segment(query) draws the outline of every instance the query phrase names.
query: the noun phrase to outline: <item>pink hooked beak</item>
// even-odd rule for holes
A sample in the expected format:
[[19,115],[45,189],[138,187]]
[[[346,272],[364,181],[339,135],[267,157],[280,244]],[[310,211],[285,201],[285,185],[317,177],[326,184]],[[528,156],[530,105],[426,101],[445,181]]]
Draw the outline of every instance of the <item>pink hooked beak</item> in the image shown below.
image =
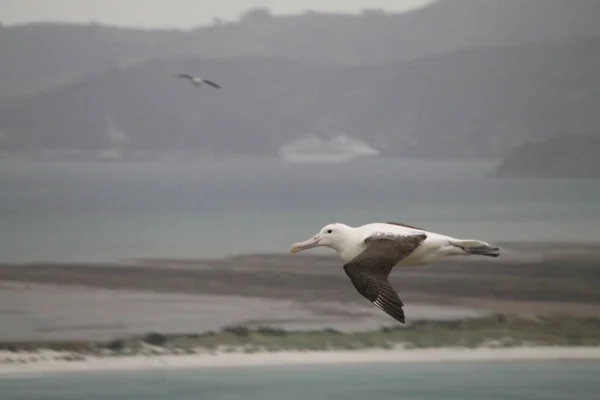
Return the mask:
[[317,247],[321,239],[319,235],[315,235],[315,236],[305,241],[295,243],[292,245],[290,250],[292,254],[305,250],[312,248]]

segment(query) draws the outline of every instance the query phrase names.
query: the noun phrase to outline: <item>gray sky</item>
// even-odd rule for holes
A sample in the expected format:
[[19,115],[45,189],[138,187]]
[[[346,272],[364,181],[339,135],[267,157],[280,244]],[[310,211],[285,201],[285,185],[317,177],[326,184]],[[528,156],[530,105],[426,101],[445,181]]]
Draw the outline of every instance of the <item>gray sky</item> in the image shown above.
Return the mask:
[[32,21],[60,21],[83,22],[94,20],[102,23],[133,26],[162,27],[187,27],[204,24],[211,21],[214,15],[228,21],[237,19],[240,13],[249,8],[260,7],[267,7],[275,14],[297,13],[309,9],[320,11],[358,12],[364,8],[379,8],[391,11],[402,11],[423,5],[431,0],[215,0],[211,1],[193,0],[0,0],[0,21],[7,25]]

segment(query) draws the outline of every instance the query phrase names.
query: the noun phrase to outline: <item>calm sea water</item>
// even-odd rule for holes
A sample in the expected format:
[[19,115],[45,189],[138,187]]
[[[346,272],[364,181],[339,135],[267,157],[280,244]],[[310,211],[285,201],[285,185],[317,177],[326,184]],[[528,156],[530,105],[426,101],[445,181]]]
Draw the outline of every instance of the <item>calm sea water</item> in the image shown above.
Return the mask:
[[475,363],[354,365],[346,366],[233,368],[202,370],[161,371],[129,373],[72,375],[6,380],[0,380],[2,400],[113,400],[195,400],[199,399],[214,400],[362,400],[366,398],[373,400],[561,400],[569,399],[586,400],[596,399],[600,390],[600,362],[564,362]]
[[356,225],[374,221],[402,221],[456,236],[490,241],[523,240],[597,241],[600,236],[600,180],[562,180],[502,179],[485,177],[495,164],[488,162],[436,162],[409,160],[374,159],[335,165],[291,165],[274,160],[197,163],[122,163],[115,164],[66,162],[34,163],[0,160],[0,261],[107,261],[124,258],[147,257],[214,257],[253,252],[287,252],[292,242],[309,237],[326,223],[337,221]]

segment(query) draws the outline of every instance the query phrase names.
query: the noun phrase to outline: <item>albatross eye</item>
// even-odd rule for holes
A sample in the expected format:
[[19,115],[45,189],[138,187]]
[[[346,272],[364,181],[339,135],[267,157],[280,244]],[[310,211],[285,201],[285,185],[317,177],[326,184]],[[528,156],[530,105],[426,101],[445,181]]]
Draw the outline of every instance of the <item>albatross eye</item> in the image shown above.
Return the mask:
[[332,229],[330,229],[326,231],[329,235],[330,234],[332,233]]

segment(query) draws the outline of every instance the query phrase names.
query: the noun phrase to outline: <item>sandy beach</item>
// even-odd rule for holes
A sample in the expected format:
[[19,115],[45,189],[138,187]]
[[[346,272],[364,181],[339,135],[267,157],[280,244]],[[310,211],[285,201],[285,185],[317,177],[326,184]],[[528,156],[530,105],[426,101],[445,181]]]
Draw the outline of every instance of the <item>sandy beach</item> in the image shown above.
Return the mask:
[[[0,264],[0,340],[112,339],[117,336],[151,332],[202,332],[236,324],[247,326],[274,326],[292,330],[333,328],[344,331],[369,330],[392,324],[389,318],[356,293],[334,257],[253,254],[214,260],[190,259],[134,260],[103,264]],[[600,255],[600,247],[551,243],[508,244],[513,253],[501,260],[454,260],[420,268],[397,269],[391,274],[391,281],[405,303],[408,324],[421,320],[460,319],[497,313],[523,315],[564,315],[580,317],[600,316],[600,270],[597,266]],[[535,259],[521,258],[521,254],[533,255]]]
[[[388,350],[332,351],[311,352],[307,351],[292,351],[268,353],[228,353],[156,356],[92,357],[77,361],[52,360],[48,352],[35,354],[22,354],[17,357],[24,360],[31,357],[45,357],[46,360],[31,362],[24,361],[20,362],[0,363],[0,377],[9,378],[49,374],[96,372],[138,371],[156,369],[183,369],[289,365],[345,364],[441,362],[483,362],[583,360],[600,360],[600,347],[527,347],[525,348],[493,348],[465,349],[453,348],[406,350],[402,349]],[[7,353],[0,353],[0,358],[7,357]]]
[[[43,343],[74,340],[109,340],[154,332],[173,334],[218,331],[226,326],[275,327],[296,331],[309,331],[330,328],[346,332],[374,331],[394,325],[389,318],[356,294],[340,269],[339,262],[331,257],[291,257],[280,255],[247,255],[218,260],[141,260],[99,265],[39,264],[0,266],[0,340],[4,343],[38,341],[34,351],[0,351],[0,376],[11,377],[53,373],[78,372],[129,371],[168,368],[191,368],[312,364],[477,361],[558,360],[600,359],[600,349],[595,342],[582,342],[572,347],[561,347],[563,342],[545,342],[556,347],[536,346],[530,343],[500,348],[483,344],[476,348],[462,347],[403,348],[398,345],[390,349],[326,350],[233,352],[205,349],[192,354],[83,354],[45,350]],[[600,313],[600,270],[597,266],[600,252],[597,246],[551,246],[547,244],[528,244],[528,253],[538,255],[533,259],[494,261],[447,262],[422,268],[395,270],[391,280],[405,302],[409,325],[424,321],[457,321],[498,313],[529,318],[540,316],[568,316],[577,328],[577,318],[596,318]],[[464,326],[456,325],[449,333],[463,338]],[[586,337],[595,337],[593,330]],[[505,329],[504,324],[493,329]]]

